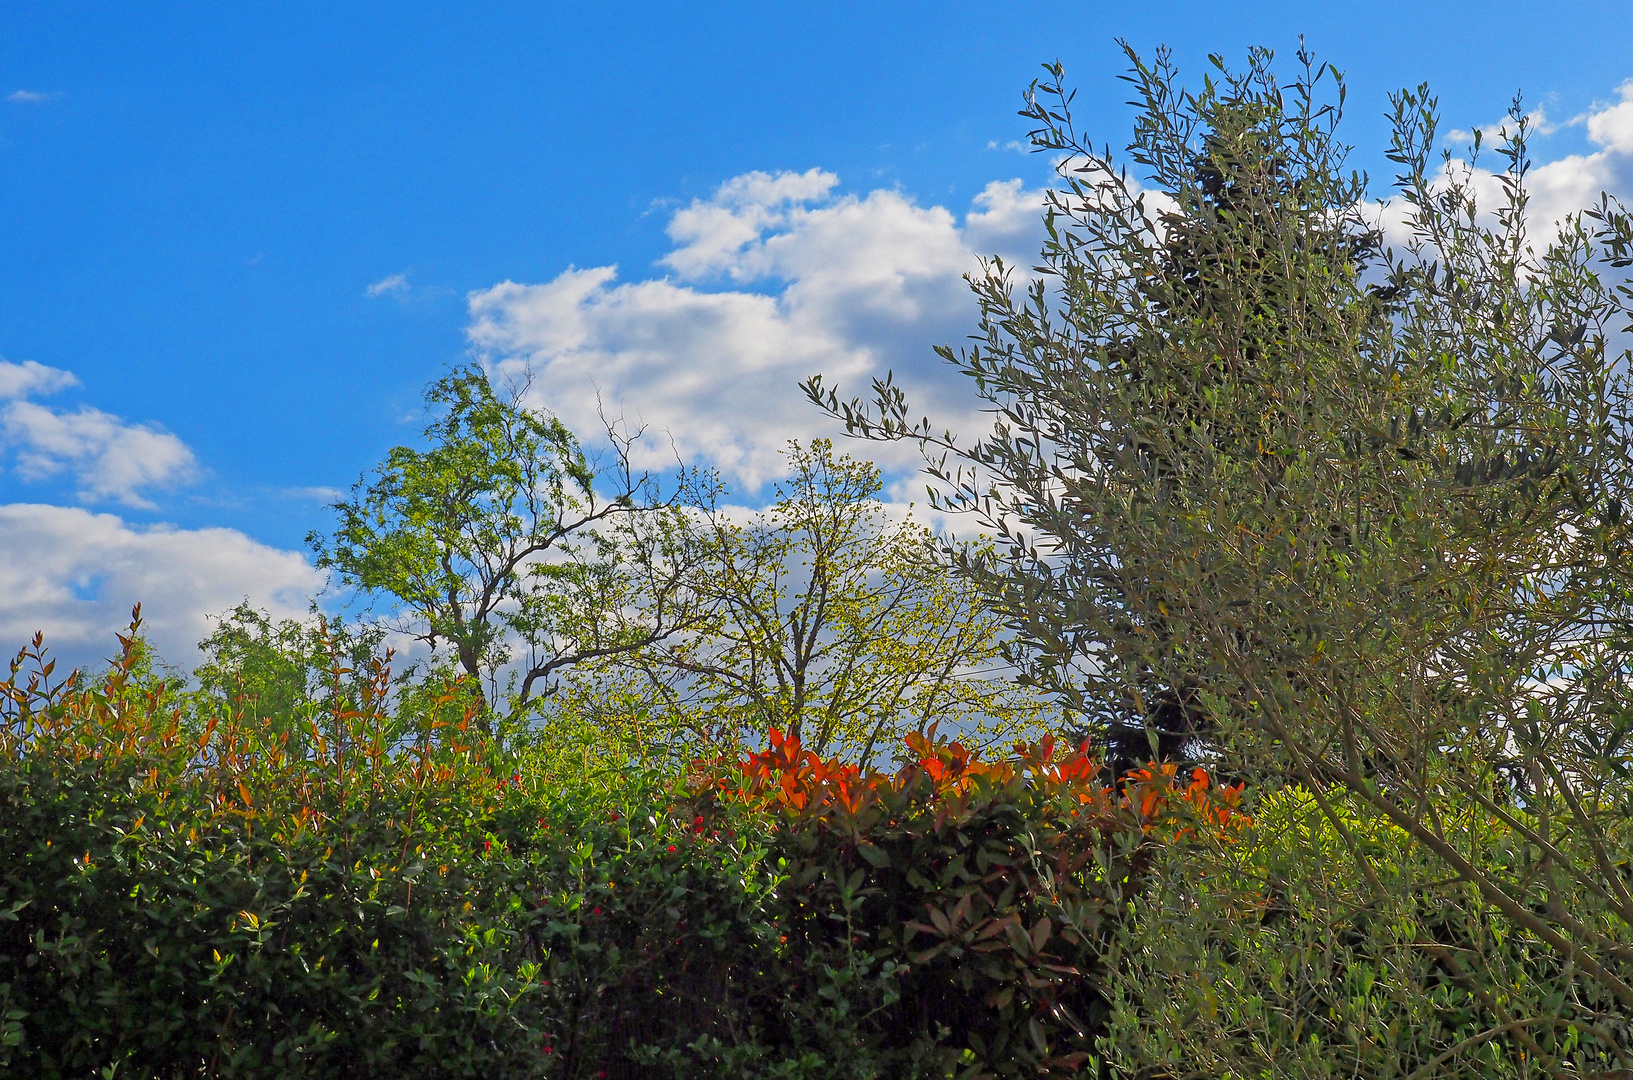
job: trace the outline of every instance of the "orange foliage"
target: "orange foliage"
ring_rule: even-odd
[[[769,731],[769,747],[740,763],[735,772],[712,781],[717,791],[761,808],[804,818],[834,813],[854,818],[885,795],[921,795],[934,802],[953,803],[1019,786],[1029,786],[1047,799],[1061,799],[1076,806],[1074,813],[1102,817],[1106,826],[1136,822],[1147,834],[1162,824],[1193,818],[1225,833],[1252,823],[1239,809],[1243,785],[1215,785],[1204,768],[1194,768],[1183,786],[1174,763],[1154,763],[1126,774],[1118,785],[1103,782],[1103,768],[1086,741],[1071,749],[1050,735],[1034,743],[1015,742],[1011,758],[985,762],[960,742],[937,740],[933,726],[927,734],[909,734],[905,740],[910,755],[893,775],[834,759],[823,759],[777,729]],[[1176,836],[1186,835],[1189,827],[1181,826]]]
[[[939,740],[934,729],[907,738],[905,759],[893,773],[819,756],[776,729],[769,732],[769,746],[740,762],[718,762],[694,780],[693,790],[778,826],[777,849],[790,908],[783,945],[825,955],[839,924],[845,928],[841,949],[865,949],[874,962],[895,964],[901,1022],[924,1024],[927,1017],[961,1034],[976,1057],[967,1075],[1064,1075],[1082,1068],[1105,1015],[1100,969],[1104,938],[1140,885],[1153,844],[1230,836],[1251,822],[1240,809],[1242,786],[1216,785],[1202,768],[1183,778],[1176,765],[1154,763],[1114,781],[1086,742],[1072,747],[1053,737],[1018,744],[1004,757],[985,761],[959,741]]]
[[[93,681],[77,670],[53,683],[54,661],[46,659],[41,634],[11,661],[9,677],[0,682],[0,756],[47,753],[63,763],[104,769],[130,768],[138,788],[168,795],[185,791],[204,795],[214,815],[257,818],[277,832],[321,831],[344,815],[345,807],[389,793],[408,797],[410,818],[456,789],[465,805],[490,805],[502,788],[487,762],[488,748],[475,726],[475,706],[468,706],[458,720],[437,720],[413,738],[392,735],[394,724],[387,711],[391,656],[376,657],[352,694],[343,692],[343,680],[353,673],[332,650],[329,694],[320,712],[305,720],[287,717],[249,719],[234,709],[190,725],[164,701],[165,686],[138,687],[140,608],[137,604],[128,633],[118,635],[122,651],[104,675]],[[434,707],[455,702],[453,688]]]

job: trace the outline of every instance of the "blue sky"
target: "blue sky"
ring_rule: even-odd
[[[210,613],[245,595],[278,612],[299,612],[318,585],[301,538],[330,521],[324,500],[417,430],[419,387],[473,350],[495,366],[539,372],[539,401],[585,427],[596,392],[667,434],[691,461],[719,465],[747,500],[775,471],[780,439],[822,430],[793,384],[816,370],[858,382],[890,366],[920,381],[922,395],[954,418],[969,403],[937,374],[928,349],[962,334],[972,318],[956,280],[975,253],[1028,254],[1046,162],[1016,152],[1018,94],[1046,59],[1065,61],[1084,128],[1117,144],[1128,129],[1118,36],[1145,52],[1168,43],[1186,72],[1263,43],[1289,59],[1300,34],[1350,79],[1348,133],[1358,164],[1381,177],[1386,92],[1429,80],[1452,128],[1497,120],[1516,88],[1550,121],[1538,147],[1561,206],[1586,185],[1633,188],[1633,104],[1618,112],[1633,69],[1625,4],[894,4],[142,3],[12,0],[0,7],[0,438],[0,644],[11,647],[42,626],[68,651],[98,648],[133,599],[144,599],[161,647],[183,661]]]

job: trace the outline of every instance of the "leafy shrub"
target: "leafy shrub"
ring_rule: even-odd
[[[1107,945],[1113,1013],[1109,1043],[1126,1075],[1447,1077],[1622,1076],[1633,1049],[1633,1026],[1605,990],[1527,931],[1511,929],[1494,916],[1472,884],[1439,873],[1432,854],[1364,801],[1338,793],[1291,788],[1261,796],[1255,808],[1255,828],[1238,843],[1153,852],[1141,898]],[[1507,825],[1478,806],[1447,804],[1435,808],[1446,829],[1487,866],[1521,865],[1528,854],[1510,843]],[[1604,918],[1606,899],[1570,891],[1567,879],[1556,882],[1556,902],[1583,920]],[[1536,825],[1535,808],[1512,807],[1511,817]],[[1374,877],[1356,873],[1352,848],[1365,857]],[[1568,858],[1574,839],[1560,836],[1557,849]]]
[[[382,664],[371,675],[375,699],[351,710],[338,695],[329,713],[300,725],[269,718],[246,724],[229,715],[193,732],[161,704],[159,692],[130,685],[138,646],[133,632],[108,677],[93,686],[75,675],[54,686],[38,646],[18,659],[38,665],[25,685],[14,675],[0,687],[6,709],[0,737],[0,995],[6,1019],[0,1065],[38,1076],[528,1075],[537,1071],[538,1050],[526,1041],[543,1007],[537,964],[519,938],[514,868],[490,855],[502,794],[464,720],[394,742],[378,703],[388,677]]]
[[[1154,831],[1172,839],[1200,826],[1214,835],[1234,834],[1247,820],[1235,809],[1241,789],[1214,787],[1200,769],[1187,787],[1176,786],[1174,765],[1135,773],[1120,789],[1107,787],[1086,747],[1066,752],[1052,738],[1018,746],[1012,759],[982,763],[959,744],[910,736],[908,761],[893,776],[818,757],[773,730],[770,748],[739,766],[700,776],[695,830],[700,839],[717,834],[721,822],[749,821],[765,830],[783,876],[778,892],[781,951],[773,978],[797,990],[783,1011],[791,1030],[820,1029],[849,1041],[834,1061],[870,1062],[859,1075],[1034,1075],[1077,1070],[1091,1058],[1106,1019],[1100,957],[1108,925],[1135,888]]]
[[[1108,789],[1084,748],[1068,752],[1047,739],[1003,761],[982,762],[958,744],[916,738],[892,775],[817,757],[775,731],[764,753],[690,768],[540,751],[503,759],[471,721],[478,702],[458,686],[417,688],[409,712],[388,710],[389,669],[377,658],[357,672],[331,650],[330,689],[281,714],[205,709],[143,677],[135,628],[103,678],[54,681],[37,638],[0,691],[0,1069],[37,1076],[948,1077],[1077,1071],[1087,1062],[1107,1017],[1100,956],[1108,926],[1139,879],[1153,843],[1196,831],[1235,834],[1237,790],[1214,788],[1201,773],[1181,789],[1170,766]]]

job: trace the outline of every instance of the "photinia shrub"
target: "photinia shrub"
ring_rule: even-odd
[[[542,1056],[526,1037],[545,1008],[537,958],[522,947],[515,868],[494,857],[493,827],[505,795],[465,717],[404,740],[379,708],[388,676],[382,664],[368,676],[361,702],[337,694],[315,719],[216,717],[196,731],[162,703],[162,692],[133,682],[137,643],[133,627],[119,662],[98,682],[75,675],[56,683],[37,643],[20,657],[0,689],[0,1003],[0,1067],[15,1076],[479,1076],[540,1074]]]
[[[851,1038],[881,1063],[882,1075],[1018,1075],[1076,1071],[1091,1059],[1107,1016],[1098,963],[1108,924],[1138,887],[1143,853],[1151,842],[1183,840],[1199,828],[1229,835],[1248,823],[1239,808],[1241,788],[1215,786],[1200,768],[1182,786],[1173,765],[1152,766],[1110,786],[1086,744],[1069,750],[1052,738],[1017,746],[1009,759],[983,762],[959,743],[910,735],[905,763],[892,774],[818,757],[773,730],[768,749],[733,767],[701,770],[692,780],[699,838],[718,836],[722,822],[748,822],[762,830],[784,876],[778,887],[779,960],[791,990],[787,1014],[809,1026],[840,1000],[857,1023]]]

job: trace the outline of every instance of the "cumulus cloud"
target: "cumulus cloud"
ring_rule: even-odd
[[[40,104],[50,99],[53,95],[47,93],[18,89],[9,94],[6,100],[13,103],[30,104]]]
[[[211,631],[208,615],[221,613],[244,599],[280,618],[304,616],[309,598],[322,587],[322,576],[303,555],[270,547],[226,527],[189,530],[168,526],[136,527],[111,514],[48,505],[0,504],[0,628],[6,632],[0,648],[16,650],[38,629],[65,663],[88,664],[110,655],[117,646],[113,634],[127,624],[132,605],[141,600],[148,638],[166,660],[187,665],[196,662],[196,644]]]
[[[1042,193],[1015,181],[989,183],[961,218],[943,206],[924,207],[897,190],[838,196],[836,175],[814,168],[802,173],[745,173],[674,213],[667,228],[674,248],[659,262],[672,276],[620,282],[617,267],[571,268],[545,284],[502,283],[470,295],[470,342],[504,376],[531,374],[535,403],[553,410],[584,437],[594,435],[606,410],[666,433],[686,461],[712,464],[732,480],[753,490],[782,473],[786,440],[833,433],[833,427],[798,394],[797,382],[818,372],[861,394],[869,378],[893,369],[925,411],[956,424],[971,407],[930,349],[963,338],[973,327],[973,309],[963,277],[988,253],[1027,266],[1037,250]],[[673,458],[666,439],[648,439],[643,465],[659,467]]]
[[[1039,249],[1041,192],[1015,180],[988,184],[966,209],[921,205],[898,189],[843,195],[836,174],[814,167],[802,172],[748,172],[672,213],[666,230],[672,245],[655,275],[621,275],[617,266],[574,267],[541,284],[506,281],[469,295],[468,339],[500,376],[531,379],[532,403],[554,410],[586,439],[599,432],[603,412],[626,417],[668,436],[649,439],[642,465],[659,468],[673,459],[669,443],[689,462],[715,465],[737,486],[755,489],[782,473],[781,450],[788,438],[832,433],[833,427],[796,391],[797,382],[819,372],[848,392],[865,393],[869,378],[893,370],[918,410],[967,433],[981,424],[968,391],[930,352],[933,344],[958,343],[973,329],[974,310],[962,276],[976,267],[979,255],[997,254],[1026,271]],[[1633,193],[1633,81],[1621,86],[1618,98],[1564,124],[1536,111],[1531,118],[1542,133],[1581,125],[1594,149],[1534,165],[1528,177],[1533,235],[1545,236],[1555,222],[1597,200],[1598,192]],[[1501,205],[1501,180],[1483,167],[1469,177],[1488,212]],[[1403,241],[1404,208],[1397,199],[1376,207],[1391,243]],[[911,450],[869,447],[887,468],[914,464]]]
[[[139,493],[147,488],[170,487],[194,478],[197,462],[190,448],[176,436],[147,425],[128,423],[114,415],[85,405],[73,412],[59,412],[33,402],[20,401],[9,404],[0,417],[0,433],[16,448],[16,470],[25,480],[40,480],[71,469],[79,486],[79,497],[86,501],[114,501],[134,507],[152,508],[153,504]]]
[[[84,404],[74,411],[59,410],[27,399],[75,386],[79,382],[71,373],[29,361],[19,364],[0,360],[0,447],[12,450],[14,471],[25,480],[36,481],[71,472],[83,501],[113,501],[135,507],[152,507],[143,490],[172,487],[195,478],[198,464],[190,448],[176,436],[150,425],[128,422],[119,417]]]
[[[684,278],[694,278],[722,270],[738,281],[752,280],[755,274],[742,260],[745,249],[759,241],[767,230],[787,227],[792,214],[812,202],[824,200],[839,181],[838,175],[814,168],[804,173],[785,172],[774,175],[756,171],[726,181],[709,200],[698,200],[674,214],[666,232],[679,246],[659,262],[677,271]]]
[[[1633,154],[1633,80],[1628,80],[1619,87],[1620,101],[1591,112],[1584,118],[1588,135],[1596,144],[1609,150],[1624,155]]]

